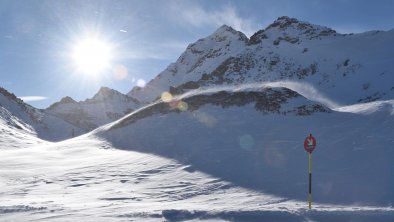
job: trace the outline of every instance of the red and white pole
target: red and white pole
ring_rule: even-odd
[[[310,134],[304,141],[304,149],[308,152],[309,156],[309,186],[308,199],[308,203],[309,209],[311,209],[312,195],[312,153],[316,147],[316,139]]]

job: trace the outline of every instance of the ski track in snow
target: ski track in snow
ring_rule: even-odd
[[[274,219],[284,221],[328,221],[324,218],[344,220],[355,218],[378,218],[384,221],[394,218],[394,209],[390,207],[358,206],[345,206],[314,203],[312,212],[307,210],[307,203],[274,196],[234,186],[230,183],[194,170],[191,166],[183,165],[175,161],[150,154],[118,150],[96,138],[83,136],[73,140],[21,149],[1,150],[0,175],[1,180],[0,203],[0,221],[82,221],[222,221],[270,221]]]

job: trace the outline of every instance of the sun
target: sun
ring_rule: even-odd
[[[107,42],[96,37],[85,37],[85,38],[78,40],[73,46],[71,57],[78,72],[91,76],[97,75],[101,73],[107,69],[110,68],[113,57],[113,48],[110,43]]]

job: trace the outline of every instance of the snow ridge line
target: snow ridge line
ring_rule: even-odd
[[[172,100],[179,101],[195,96],[202,95],[207,95],[223,91],[228,92],[240,92],[261,91],[268,88],[286,88],[296,92],[308,99],[317,102],[324,104],[322,105],[330,104],[326,107],[330,108],[334,106],[337,107],[338,105],[322,95],[312,86],[308,84],[288,81],[283,81],[279,82],[266,82],[248,83],[237,85],[224,85],[216,87],[208,86],[210,87],[202,87],[198,89],[192,90],[189,91],[180,95],[174,95]],[[160,97],[157,100],[132,112],[117,120],[97,128],[86,135],[91,135],[100,132],[108,130],[113,126],[123,121],[133,115],[134,115],[151,107],[164,102]],[[305,93],[301,93],[297,92],[297,90],[303,92]]]
[[[269,88],[286,88],[296,92],[307,99],[324,105],[330,109],[339,112],[362,113],[372,113],[380,109],[373,105],[377,105],[381,106],[385,104],[391,105],[393,109],[390,114],[394,114],[394,100],[374,102],[362,104],[356,104],[345,106],[339,104],[321,93],[313,86],[307,83],[303,83],[294,81],[276,81],[274,82],[266,82],[248,83],[237,85],[225,85],[214,87],[210,86],[188,91],[180,95],[173,96],[172,100],[181,100],[200,95],[207,95],[223,91],[230,92],[237,92],[260,91]],[[133,115],[158,104],[164,102],[159,97],[157,100],[130,113],[115,121],[102,126],[94,130],[86,135],[90,135],[110,129],[113,126],[119,123]],[[366,108],[370,112],[363,112]],[[358,107],[364,108],[359,111]]]

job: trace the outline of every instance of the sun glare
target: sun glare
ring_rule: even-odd
[[[73,48],[72,54],[71,56],[78,71],[87,75],[96,75],[102,72],[110,67],[113,54],[112,53],[112,48],[110,44],[104,41],[94,37],[89,37],[91,38],[86,38],[82,39],[76,43]]]

